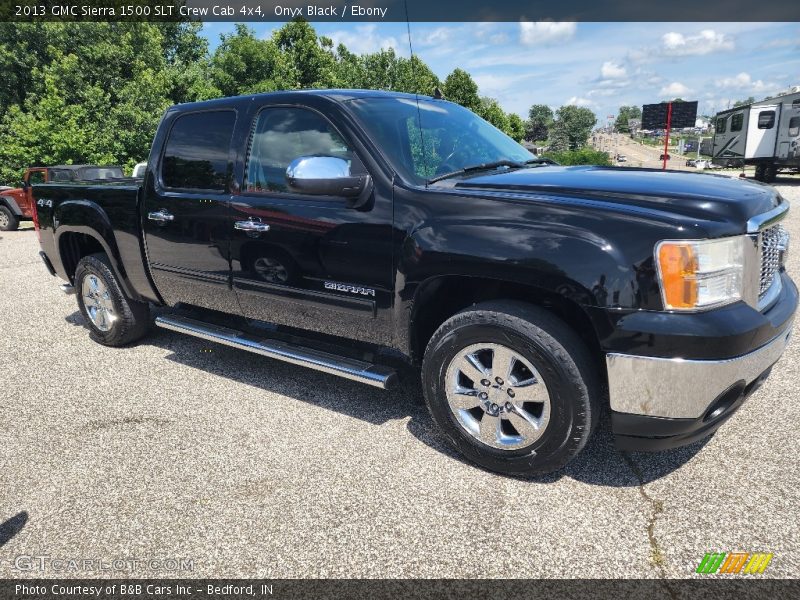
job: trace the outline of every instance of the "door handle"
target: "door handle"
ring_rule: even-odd
[[[245,221],[236,221],[234,224],[234,228],[239,230],[248,231],[261,232],[265,232],[270,230],[270,226],[268,224],[258,221],[249,220]]]
[[[174,220],[174,216],[165,209],[160,209],[159,211],[153,212],[148,213],[148,219],[159,222],[166,222]]]

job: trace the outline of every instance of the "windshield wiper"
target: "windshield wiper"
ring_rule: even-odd
[[[495,169],[500,167],[519,168],[523,168],[526,166],[526,162],[513,161],[509,160],[497,160],[499,161],[488,162],[466,167],[450,172],[442,174],[428,180],[428,184],[433,183],[452,177],[470,172]]]
[[[555,164],[552,160],[545,158],[534,158],[523,162],[508,160],[501,160],[465,167],[461,169],[439,175],[427,181],[428,185],[442,180],[467,173],[478,171],[495,169],[500,167],[519,168],[523,168],[535,165],[544,165]]]

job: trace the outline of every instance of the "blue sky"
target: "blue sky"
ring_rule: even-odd
[[[481,94],[497,98],[505,110],[526,116],[530,104],[546,104],[556,108],[567,103],[591,108],[602,119],[617,112],[619,105],[640,105],[677,97],[699,101],[699,114],[712,114],[736,100],[754,96],[759,99],[800,83],[800,23],[527,23],[411,23],[413,49],[442,79],[457,66],[467,70],[479,85]],[[313,23],[318,34],[328,36],[357,53],[392,47],[403,56],[409,56],[406,23],[336,23]],[[219,34],[234,30],[231,23],[206,23],[203,29],[213,49],[219,42]],[[269,37],[278,24],[253,23],[253,27],[259,36]]]

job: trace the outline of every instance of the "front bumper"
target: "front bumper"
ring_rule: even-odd
[[[618,448],[630,450],[657,450],[684,445],[705,437],[722,425],[765,380],[787,346],[792,333],[792,318],[798,303],[797,290],[786,276],[787,287],[778,302],[766,313],[759,331],[763,336],[766,328],[773,331],[769,339],[735,356],[716,359],[675,358],[607,352],[606,357],[613,432]],[[715,345],[716,340],[708,339],[708,345]],[[751,335],[756,340],[761,336]]]

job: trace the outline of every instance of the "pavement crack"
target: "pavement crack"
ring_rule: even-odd
[[[659,516],[663,513],[664,509],[663,501],[650,496],[644,486],[644,477],[640,468],[626,452],[621,452],[622,457],[638,482],[637,486],[639,493],[650,508],[650,513],[646,527],[646,531],[650,549],[650,561],[655,567],[665,590],[672,599],[677,599],[677,593],[667,584],[668,577],[666,571],[666,556],[655,533],[655,526]]]

